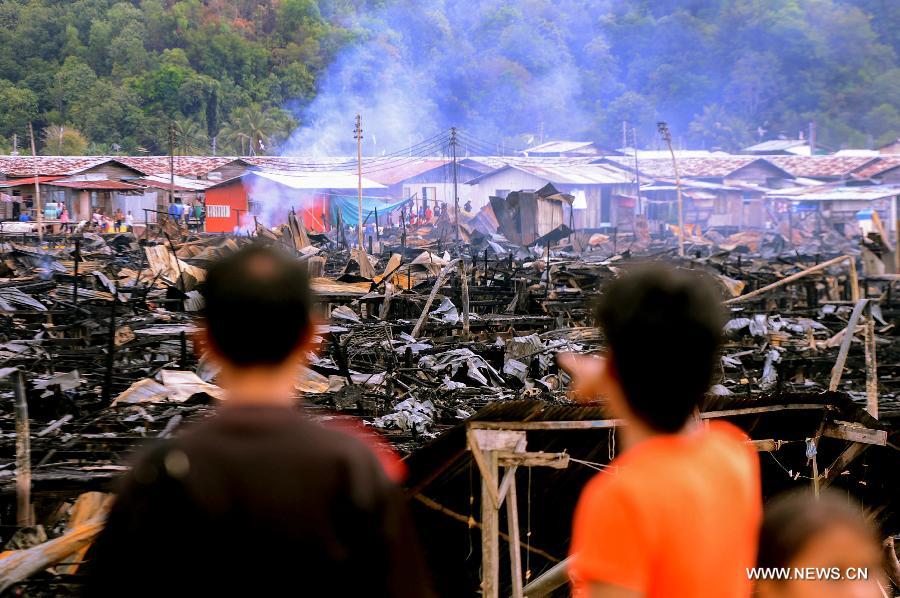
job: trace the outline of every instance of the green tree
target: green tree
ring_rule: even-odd
[[[690,123],[689,130],[692,138],[703,147],[712,150],[719,150],[731,152],[736,152],[750,143],[753,138],[749,127],[746,122],[720,106],[716,104],[704,107],[703,113],[699,115]]]
[[[6,80],[0,79],[0,123],[0,137],[8,138],[16,133],[22,140],[28,132],[28,124],[36,120],[38,116],[38,99],[35,93],[30,90],[21,88]],[[22,144],[20,140],[20,148]]]
[[[79,131],[71,126],[59,125],[49,125],[43,129],[42,135],[43,147],[42,153],[46,155],[57,155],[61,156],[80,155],[84,155],[89,145],[88,139]]]
[[[250,155],[265,154],[269,152],[279,136],[285,132],[284,128],[287,124],[281,111],[264,108],[257,104],[251,104],[233,111],[227,124],[223,127],[221,136],[226,144],[233,150],[240,150],[240,155]]]

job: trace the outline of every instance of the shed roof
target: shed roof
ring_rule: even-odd
[[[249,177],[256,177],[298,190],[337,189],[358,189],[358,175],[347,172],[335,171],[307,172],[263,170],[253,170],[242,174],[237,177],[211,185],[208,190],[233,183],[238,180],[243,180]],[[361,186],[366,189],[373,189],[386,188],[381,184],[363,177]]]
[[[817,187],[802,187],[775,191],[767,194],[769,198],[799,201],[869,201],[892,197],[900,195],[900,185],[824,185]]]
[[[599,150],[594,142],[588,141],[551,141],[523,150],[522,153],[526,155],[533,154],[556,154],[575,153],[596,155]]]
[[[470,180],[466,184],[477,184],[483,180],[500,172],[510,169],[514,169],[531,175],[554,184],[574,185],[628,184],[633,182],[632,175],[613,165],[584,163],[578,164],[520,162],[516,161],[492,172],[481,175]]]
[[[804,147],[809,145],[808,140],[800,139],[775,139],[761,142],[743,149],[744,152],[755,153],[770,151],[787,151],[792,149]]]

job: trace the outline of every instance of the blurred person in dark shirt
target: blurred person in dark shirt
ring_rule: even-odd
[[[105,527],[89,556],[87,596],[362,596],[415,597],[432,595],[404,498],[369,445],[359,435],[324,427],[306,418],[294,405],[295,383],[313,334],[310,312],[313,300],[303,264],[272,248],[255,245],[231,254],[210,267],[206,281],[205,325],[200,340],[221,371],[217,380],[227,391],[217,415],[143,455],[123,481]]]

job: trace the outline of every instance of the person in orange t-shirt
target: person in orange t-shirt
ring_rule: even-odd
[[[618,430],[623,451],[606,470],[586,484],[578,503],[573,523],[570,573],[576,596],[595,598],[683,598],[747,598],[752,588],[747,572],[755,560],[762,509],[758,457],[741,431],[730,424],[700,422],[696,415],[711,380],[720,345],[724,314],[719,293],[710,281],[697,273],[655,265],[633,268],[606,286],[595,313],[607,340],[608,352],[604,359],[565,353],[559,363],[573,377],[573,393],[581,399],[603,398],[610,416],[624,421]]]

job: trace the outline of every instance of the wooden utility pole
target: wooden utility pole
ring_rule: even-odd
[[[637,144],[636,139],[636,128],[632,128],[632,133],[634,156],[634,162],[636,181],[636,190],[637,212],[639,215],[643,214],[642,201],[641,202],[640,187],[641,186],[640,179]]]
[[[169,147],[170,151],[169,160],[170,181],[169,196],[169,206],[174,202],[174,163],[175,141],[175,125],[172,121],[169,126]]]
[[[671,155],[675,178],[677,199],[678,221],[679,232],[678,235],[678,256],[684,256],[684,228],[683,205],[680,177],[677,161],[674,152],[671,139],[671,135],[667,123],[663,122],[657,122],[658,130],[661,136],[666,143]]]
[[[39,177],[39,169],[37,160],[34,160],[34,174],[35,204],[39,244],[43,242],[43,212],[40,192]],[[36,158],[36,147],[32,123],[29,121],[29,131],[31,144],[32,156]]]
[[[451,130],[450,144],[452,156],[452,173],[453,179],[454,201],[455,233],[455,238],[457,242],[460,240],[459,217],[458,179],[457,160],[457,131],[454,126]]]
[[[362,139],[361,118],[358,113],[356,117],[354,135],[357,142],[358,199],[358,246],[361,258],[364,250],[363,220],[362,197],[362,182],[361,159],[361,145]]]

